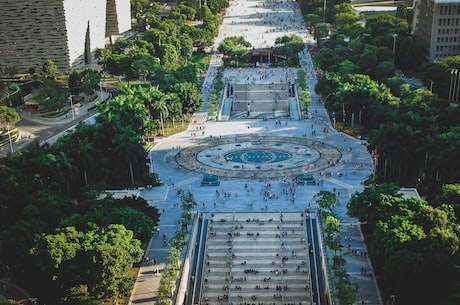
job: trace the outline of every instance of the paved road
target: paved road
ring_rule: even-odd
[[[66,133],[66,131],[77,125],[80,121],[89,120],[97,114],[96,110],[94,108],[94,102],[93,102],[83,104],[83,106],[75,112],[73,117],[69,114],[65,117],[51,120],[42,118],[44,117],[39,113],[31,113],[23,110],[22,106],[15,108],[22,118],[15,125],[20,133],[20,138],[12,143],[13,153],[23,148],[35,140],[37,140],[41,143],[47,142],[51,143],[61,136]],[[0,147],[0,157],[6,156],[9,153],[11,153],[11,148],[9,144]],[[102,92],[104,100],[110,97],[110,92],[106,91]]]

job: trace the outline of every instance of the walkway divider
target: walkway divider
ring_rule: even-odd
[[[176,290],[176,300],[175,305],[184,305],[185,296],[187,292],[188,283],[190,276],[192,263],[190,258],[194,257],[196,255],[195,251],[197,248],[195,246],[197,234],[199,216],[196,216],[194,222],[193,227],[188,244],[188,247],[180,275],[180,282],[178,287]]]

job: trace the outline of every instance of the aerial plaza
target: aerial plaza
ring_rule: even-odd
[[[268,64],[258,64],[251,68],[227,68],[223,73],[224,88],[216,121],[206,120],[206,107],[212,85],[221,62],[218,54],[213,55],[204,83],[205,106],[202,113],[198,113],[185,132],[161,139],[150,152],[152,163],[151,170],[160,176],[166,185],[142,191],[142,196],[151,204],[165,210],[160,220],[160,229],[171,237],[176,230],[181,213],[178,203],[183,192],[191,192],[197,204],[195,213],[200,219],[198,229],[191,230],[191,247],[187,253],[185,270],[178,294],[178,301],[187,304],[214,305],[264,304],[289,305],[327,304],[329,296],[323,263],[333,254],[319,251],[320,243],[316,229],[319,210],[316,201],[316,195],[321,191],[333,192],[337,198],[336,213],[347,223],[355,223],[346,216],[346,203],[354,192],[364,188],[362,182],[373,174],[373,162],[365,147],[357,139],[336,130],[319,97],[315,94],[316,72],[309,52],[305,50],[299,53],[300,68],[275,68]],[[297,34],[307,43],[312,39],[303,23],[302,17],[295,1],[260,1],[233,1],[224,18],[214,50],[225,37],[239,33],[257,49],[264,49],[274,45],[278,36]],[[370,304],[382,304],[374,279],[358,275],[360,270],[373,268],[366,257],[359,261],[350,262],[349,270],[352,280],[360,286],[358,298]],[[298,69],[304,70],[312,100],[306,116],[300,109],[297,76]],[[158,264],[144,269],[163,267],[167,253],[160,237],[154,237],[145,255],[157,258]],[[358,225],[344,227],[343,236],[352,239],[351,247],[365,251]],[[136,284],[132,297],[133,304],[156,296],[149,287],[147,294],[141,292],[142,282]]]

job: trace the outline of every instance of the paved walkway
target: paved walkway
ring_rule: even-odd
[[[202,121],[190,125],[186,132],[161,139],[150,153],[153,162],[151,170],[159,175],[166,185],[142,191],[141,195],[152,205],[157,206],[162,214],[159,225],[160,233],[153,237],[145,255],[153,263],[142,266],[131,297],[132,304],[155,304],[161,275],[154,270],[161,271],[165,263],[168,249],[163,242],[163,234],[171,238],[178,229],[176,224],[180,219],[181,211],[178,190],[191,191],[198,204],[196,211],[205,213],[220,212],[295,212],[317,208],[315,195],[322,190],[336,192],[338,202],[334,211],[343,223],[342,243],[349,248],[345,252],[346,268],[353,282],[359,286],[357,293],[358,303],[381,305],[382,303],[369,259],[366,254],[366,248],[356,219],[350,219],[346,213],[346,204],[353,193],[363,189],[362,182],[372,173],[373,167],[372,160],[365,147],[357,140],[345,134],[335,131],[319,97],[313,92],[316,81],[315,73],[309,52],[301,52],[301,64],[307,75],[307,84],[310,89],[313,102],[309,109],[310,118],[302,121],[283,120],[280,124],[272,120],[243,120],[223,122]],[[228,139],[240,135],[253,139],[257,137],[287,137],[322,142],[335,148],[340,154],[334,165],[312,173],[318,183],[314,186],[293,186],[286,191],[286,178],[278,174],[267,177],[254,178],[241,172],[241,164],[231,163],[206,169],[213,161],[202,161],[208,158],[204,155],[188,155],[187,160],[193,162],[198,167],[189,167],[177,160],[183,152],[187,154],[195,147],[212,145],[211,134],[213,139],[222,138]],[[293,1],[283,1],[271,2],[262,0],[249,2],[240,0],[232,1],[215,45],[215,49],[224,37],[240,33],[256,47],[273,46],[276,38],[295,30],[307,42],[312,38],[303,26],[297,4]],[[203,91],[205,102],[202,111],[206,111],[214,77],[221,62],[219,55],[214,55],[206,76]],[[212,173],[217,169],[234,174],[224,175],[219,186],[201,186],[201,180],[204,173]],[[222,149],[222,155],[235,149],[226,147],[216,147]],[[270,195],[265,192],[267,183],[271,184]],[[250,140],[232,142],[236,145],[250,142]],[[253,68],[239,72],[250,74]],[[292,148],[286,149],[290,152],[296,149]],[[273,75],[278,78],[286,75]],[[255,73],[253,77],[260,77]]]

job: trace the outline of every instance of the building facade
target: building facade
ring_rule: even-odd
[[[413,33],[414,37],[423,47],[427,52],[427,56],[429,60],[436,60],[448,56],[460,54],[460,0],[415,0],[414,5],[415,11],[413,25]]]
[[[92,54],[97,48],[103,48],[107,37],[125,32],[131,28],[130,17],[130,0],[0,0],[0,6],[2,10],[2,18],[0,18],[0,68],[15,66],[22,72],[27,72],[32,68],[40,72],[44,62],[49,59],[53,60],[60,71],[70,70],[92,64],[94,60]]]

